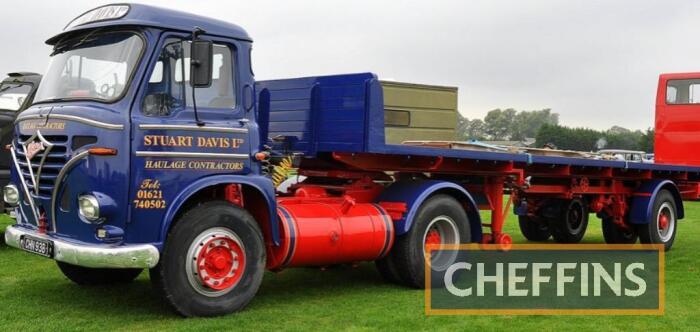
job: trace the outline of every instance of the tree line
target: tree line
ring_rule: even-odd
[[[486,141],[521,141],[527,138],[536,138],[533,147],[544,147],[546,143],[553,145],[560,149],[583,151],[596,151],[602,149],[620,149],[653,152],[654,138],[654,130],[649,128],[645,131],[633,130],[618,126],[614,126],[607,130],[600,131],[587,128],[575,128],[559,125],[559,114],[547,109],[527,111],[518,111],[511,108],[506,109],[495,109],[488,112],[484,119],[468,119],[458,114],[457,139],[463,141],[475,140]]]

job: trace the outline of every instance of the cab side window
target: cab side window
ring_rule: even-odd
[[[142,104],[142,112],[148,116],[168,116],[188,107],[192,107],[192,87],[189,80],[190,64],[190,42],[177,39],[168,39],[163,48],[147,85],[147,92]],[[197,108],[204,108],[232,110],[236,104],[235,84],[233,62],[233,53],[230,47],[220,44],[214,44],[213,50],[212,85],[206,88],[199,88],[195,90]]]
[[[670,80],[667,82],[666,97],[666,101],[668,105],[677,104],[700,104],[700,79],[688,79],[686,80]]]

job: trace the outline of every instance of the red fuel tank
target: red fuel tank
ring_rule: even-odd
[[[350,197],[345,198],[312,200],[294,198],[281,200],[278,206],[281,240],[281,246],[269,246],[267,267],[272,270],[278,270],[286,267],[303,266],[317,266],[375,260],[384,256],[393,245],[394,231],[392,219],[381,206],[371,203],[355,203]]]

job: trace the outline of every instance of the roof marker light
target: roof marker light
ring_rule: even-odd
[[[70,22],[64,29],[65,30],[77,26],[90,23],[101,21],[119,19],[125,16],[129,11],[130,7],[127,5],[107,5],[105,6],[99,7],[91,10],[79,16]]]

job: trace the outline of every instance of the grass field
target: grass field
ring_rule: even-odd
[[[143,273],[133,284],[108,287],[78,287],[63,277],[52,261],[11,249],[0,243],[0,330],[122,330],[126,331],[157,330],[189,331],[198,330],[289,330],[296,331],[319,330],[442,330],[459,331],[466,330],[503,331],[511,329],[522,330],[700,330],[700,265],[700,203],[687,203],[686,218],[680,225],[674,248],[666,257],[666,315],[659,316],[424,316],[423,291],[407,289],[384,283],[372,264],[364,264],[356,268],[342,267],[321,271],[317,269],[291,269],[277,274],[267,273],[258,295],[245,311],[224,317],[203,319],[183,319],[173,313],[167,305],[160,300],[150,286],[147,273]],[[600,222],[592,215],[585,243],[602,243]],[[507,229],[519,243],[524,241],[512,216],[507,222]],[[0,221],[0,231],[10,220],[4,217]]]

